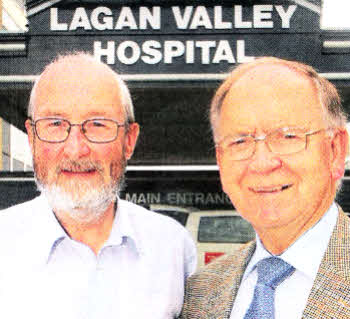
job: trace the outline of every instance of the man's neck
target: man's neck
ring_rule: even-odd
[[[334,199],[330,197],[330,198],[323,200],[321,204],[315,212],[310,217],[305,223],[300,223],[299,218],[295,219],[294,221],[284,226],[280,227],[273,228],[261,230],[256,230],[259,236],[259,237],[265,248],[267,250],[274,255],[280,255],[286,250],[300,237],[309,229],[313,227],[323,216],[329,208]],[[301,215],[300,219],[302,219]]]
[[[83,222],[73,219],[69,213],[61,212],[55,214],[60,223],[67,233],[71,238],[88,246],[93,250],[96,256],[104,244],[108,239],[110,235],[114,220],[115,214],[115,209],[114,207],[115,203],[111,203],[104,213],[102,214],[99,219],[87,222]]]

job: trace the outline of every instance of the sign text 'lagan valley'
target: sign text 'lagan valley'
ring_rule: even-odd
[[[226,30],[232,32],[239,30],[284,29],[289,29],[294,16],[298,9],[297,5],[279,5],[266,4],[247,7],[236,5],[230,7],[216,6],[212,7],[200,6],[187,6],[183,7],[175,6],[166,9],[158,6],[149,7],[141,6],[136,8],[125,6],[113,9],[106,6],[100,6],[93,9],[78,7],[69,14],[62,12],[56,7],[50,8],[50,30],[57,32],[86,32],[97,34],[111,34],[110,40],[94,40],[92,47],[95,56],[99,58],[105,57],[107,64],[115,64],[117,58],[120,63],[129,65],[141,62],[148,64],[155,64],[160,63],[171,64],[177,59],[182,59],[184,63],[189,64],[198,63],[205,64],[226,62],[231,64],[251,61],[257,53],[250,54],[246,53],[246,44],[244,39],[231,40],[225,39],[199,39],[193,40],[190,31]],[[130,37],[126,40],[115,41],[112,35],[130,35],[130,31],[134,35],[138,35],[135,40]],[[180,36],[180,40],[172,36],[165,36],[171,31]],[[151,31],[152,35],[132,32],[145,31]],[[160,36],[152,38],[155,34]]]

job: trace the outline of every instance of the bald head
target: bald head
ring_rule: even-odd
[[[76,53],[60,56],[47,66],[34,84],[31,94],[28,109],[28,117],[35,118],[36,106],[42,103],[50,103],[50,100],[54,100],[57,94],[70,98],[74,97],[74,93],[77,96],[86,94],[88,90],[93,99],[94,93],[109,88],[113,88],[115,92],[115,97],[121,104],[124,110],[126,122],[133,123],[135,120],[133,106],[129,91],[121,77],[105,64],[100,62],[90,55],[85,53]]]
[[[264,85],[266,79],[270,83],[276,82],[276,85],[280,83],[279,79],[285,79],[287,75],[293,73],[301,79],[308,80],[313,86],[322,107],[326,120],[331,127],[345,127],[346,118],[341,108],[341,101],[336,89],[329,81],[323,78],[310,66],[297,62],[284,60],[272,57],[263,57],[249,63],[243,64],[234,69],[218,89],[211,103],[210,116],[211,124],[213,132],[214,140],[217,143],[219,139],[218,132],[218,128],[220,120],[221,110],[222,103],[233,85],[235,85],[243,78],[245,78],[245,88],[250,89],[245,92],[253,91],[256,85]],[[259,70],[264,69],[264,78],[257,79],[254,75]],[[288,90],[288,81],[284,81],[284,90]],[[288,77],[295,80],[295,76]],[[270,90],[274,91],[273,85]],[[298,92],[294,92],[297,96]]]

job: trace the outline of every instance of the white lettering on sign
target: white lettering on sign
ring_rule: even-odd
[[[291,19],[296,10],[297,6],[295,5],[289,5],[286,10],[280,5],[252,5],[252,18],[249,19],[247,14],[244,15],[242,5],[233,5],[233,15],[230,21],[223,21],[223,10],[222,6],[214,6],[213,14],[210,14],[207,7],[203,6],[199,6],[195,7],[191,6],[187,6],[181,11],[180,7],[176,6],[171,7],[177,29],[182,30],[193,30],[201,28],[208,29],[230,29],[234,28],[239,29],[247,29],[252,28],[257,29],[270,28],[274,28],[273,14],[277,15],[281,22],[282,28],[289,28]]]
[[[230,201],[226,194],[222,192],[205,193],[201,192],[170,192],[162,195],[159,191],[156,193],[126,193],[125,198],[126,200],[134,203],[143,205],[160,204],[165,204],[182,206],[211,205],[231,205]]]
[[[273,28],[272,14],[273,6],[271,5],[255,5],[257,6],[253,6],[253,18],[254,22],[253,24],[254,28]]]
[[[177,193],[168,193],[166,197],[166,202],[172,205],[183,205],[187,206],[206,205],[226,205],[224,204],[232,205],[229,199],[225,193],[207,193],[195,192]]]
[[[185,51],[185,47],[182,41],[165,41],[164,44],[164,63],[169,64],[173,62],[173,58],[175,57],[179,57],[183,55]]]
[[[113,25],[112,10],[107,7],[99,7],[92,11],[91,16],[91,24],[98,30],[111,30],[113,27]]]
[[[276,27],[289,30],[298,7],[297,5],[284,5],[260,4],[251,6],[235,5],[230,8],[218,5],[207,7],[202,5],[196,6],[174,6],[167,8],[165,17],[167,22],[162,24],[162,8],[158,6],[149,7],[144,6],[136,7],[123,6],[119,8],[111,8],[107,6],[97,6],[91,10],[83,7],[76,7],[69,16],[66,11],[61,12],[55,7],[50,8],[50,27],[51,31],[73,32],[77,30],[112,31],[117,34],[124,30],[162,30],[161,36],[166,37],[168,31],[175,32],[179,30],[197,30],[272,29]],[[200,39],[191,39],[189,34],[185,33],[181,35],[182,39],[168,37],[166,40],[153,39],[141,37],[144,33],[136,33],[137,41],[131,37],[126,41],[115,41],[109,40],[93,42],[93,51],[95,56],[100,59],[104,59],[111,65],[118,62],[127,65],[132,65],[139,62],[151,65],[159,63],[170,64],[177,63],[193,64],[197,63],[205,65],[225,63],[230,64],[250,62],[255,57],[247,53],[244,33],[241,39],[231,41],[218,38],[205,39],[202,33]]]
[[[139,20],[139,29],[141,30],[145,30],[148,28],[148,24],[152,29],[157,30],[161,29],[161,14],[160,7],[152,7],[152,12],[149,8],[145,7],[140,7],[139,14],[140,15]]]
[[[210,49],[215,47],[216,46],[216,42],[214,41],[197,41],[196,43],[196,47],[200,49],[201,55],[201,63],[204,64],[209,64],[210,62]]]
[[[144,63],[149,64],[155,64],[159,63],[162,59],[162,53],[158,50],[161,48],[161,44],[157,41],[151,40],[144,42],[142,46],[142,49],[145,54],[141,58]]]
[[[232,27],[232,22],[227,21],[223,21],[222,7],[220,6],[215,6],[214,9],[214,18],[215,16],[214,23],[214,29],[231,29]]]
[[[186,6],[182,8],[178,6],[172,6],[170,12],[175,21],[175,25],[178,30],[190,30],[205,29],[209,30],[248,29],[270,29],[275,27],[275,23],[279,21],[282,28],[290,28],[291,20],[297,10],[297,5],[291,5],[285,6],[279,5],[265,4],[263,5],[254,5],[250,7],[244,7],[241,5],[234,5],[230,11],[225,11],[228,15],[224,18],[224,11],[222,6],[215,6],[210,8],[203,6]],[[118,10],[113,11],[109,8],[104,6],[99,6],[90,11],[83,7],[79,7],[74,10],[71,21],[67,21],[67,14],[59,14],[59,9],[55,7],[50,8],[50,30],[55,31],[74,31],[78,29],[103,31],[106,30],[145,30],[150,29],[157,30],[161,30],[161,7],[157,6],[151,7],[140,6],[136,15],[135,9],[127,6],[123,6]]]
[[[58,9],[56,8],[51,8],[50,11],[50,30],[55,31],[64,31],[68,30],[68,24],[66,23],[59,23],[58,20]]]
[[[190,19],[192,14],[193,8],[193,6],[186,6],[183,14],[181,14],[181,11],[179,7],[172,7],[173,16],[174,16],[177,28],[178,29],[187,29],[189,24]]]
[[[213,25],[212,24],[208,13],[206,7],[202,6],[198,6],[195,11],[192,18],[192,21],[190,25],[189,29],[193,30],[194,29],[198,29],[199,27],[203,27],[206,29],[213,29]]]
[[[107,45],[106,48],[102,48],[102,46],[101,41],[94,41],[93,48],[94,52],[94,56],[99,58],[100,60],[102,56],[106,57],[107,63],[108,64],[112,65],[115,64],[115,42],[113,41],[107,41]]]
[[[130,7],[121,7],[119,15],[114,15],[111,9],[107,7],[101,6],[92,10],[90,16],[84,7],[79,7],[75,9],[70,23],[61,21],[59,19],[59,15],[58,8],[52,7],[50,10],[50,30],[55,31],[74,31],[78,29],[89,30],[95,29],[100,31],[107,30],[120,30],[124,29],[137,30],[145,30],[149,28],[156,30],[161,29],[161,11],[159,5],[151,8],[145,7],[138,7],[138,20],[135,16]]]
[[[81,7],[80,7],[76,9],[71,23],[69,29],[70,31],[75,30],[79,29],[77,28],[82,28],[85,30],[92,30],[92,26],[91,26],[89,18],[85,10],[85,8]]]
[[[128,65],[134,64],[140,60],[147,64],[155,64],[161,62],[168,64],[172,64],[174,60],[182,58],[186,64],[198,63],[205,64],[226,62],[231,64],[236,63],[243,63],[251,61],[255,58],[246,54],[245,44],[245,40],[239,40],[234,43],[227,40],[211,41],[186,41],[170,40],[162,42],[154,40],[150,40],[140,43],[132,41],[124,41],[119,43],[112,41],[107,41],[106,45],[99,41],[95,41],[93,46],[94,50],[94,56],[99,59],[106,58],[107,64],[115,64],[116,59],[122,63]]]
[[[116,23],[115,28],[116,30],[120,30],[124,28],[129,28],[132,30],[136,30],[137,28],[137,24],[132,12],[131,8],[127,7],[122,7],[119,17]]]
[[[291,18],[296,10],[297,6],[296,5],[292,5],[288,7],[286,11],[284,10],[283,6],[279,5],[275,6],[276,10],[281,18],[282,22],[282,28],[290,28],[290,22]]]
[[[161,194],[159,193],[126,193],[125,195],[125,199],[128,201],[138,204],[144,205],[151,204],[160,204],[161,202]]]
[[[242,6],[238,5],[235,5],[234,8],[234,24],[235,28],[239,29],[244,28],[252,28],[252,22],[250,21],[244,21],[243,18],[243,10]]]

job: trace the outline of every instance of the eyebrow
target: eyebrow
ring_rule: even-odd
[[[40,118],[45,117],[53,117],[66,118],[69,116],[68,114],[64,112],[54,111],[47,111],[49,112],[44,112]],[[93,111],[88,113],[84,115],[88,118],[96,117],[103,118],[107,116],[108,117],[107,115],[102,112]]]
[[[298,129],[306,131],[310,130],[311,129],[306,126],[288,125],[284,125],[277,127],[267,131],[265,134],[269,134],[276,131],[286,129]],[[248,135],[252,136],[256,136],[256,130],[250,131],[249,130],[245,131],[241,130],[243,131],[240,131],[232,132],[224,136],[221,140],[223,140],[227,138],[233,137],[248,136]]]
[[[244,131],[243,130],[239,131],[231,132],[225,135],[222,139],[222,140],[227,138],[230,137],[245,136],[249,135],[253,135],[255,134],[255,130],[251,131],[248,130]]]
[[[38,117],[42,118],[45,117],[58,117],[63,118],[67,117],[67,114],[65,113],[54,111],[56,112],[50,111],[46,112],[45,112],[40,116],[35,116]]]
[[[88,117],[96,116],[97,117],[104,117],[108,116],[103,112],[95,111],[90,111],[92,112],[88,112],[87,114],[84,114]]]

